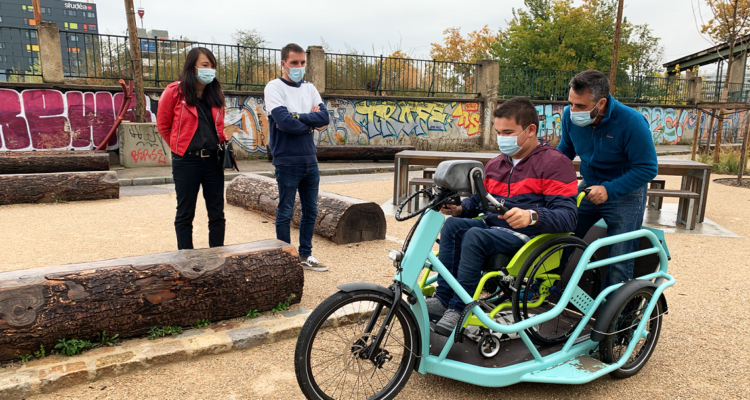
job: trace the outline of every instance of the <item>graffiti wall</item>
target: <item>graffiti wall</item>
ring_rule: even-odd
[[[19,91],[8,89],[0,89],[0,145],[0,150],[91,150],[102,142],[114,123],[115,113],[121,106],[124,97],[121,93],[113,94],[109,92],[85,92],[71,91],[64,93],[56,90],[34,89]],[[130,121],[134,120],[132,109],[136,102],[132,98],[130,111],[126,114],[125,119]],[[154,117],[150,109],[150,100],[146,99],[148,121],[153,121]],[[117,137],[112,137],[108,145],[110,150],[118,147]]]
[[[412,145],[421,150],[449,150],[454,151],[469,150],[478,148],[481,124],[480,104],[475,102],[432,102],[373,100],[354,100],[328,99],[326,102],[331,122],[325,129],[315,132],[314,138],[316,145]],[[267,153],[268,133],[268,121],[265,114],[264,102],[262,98],[231,96],[226,99],[225,133],[243,150],[249,153]]]
[[[699,125],[697,119],[698,112],[694,109],[671,108],[640,106],[635,109],[648,121],[652,136],[655,144],[675,144],[681,141],[691,142],[700,128],[701,140],[705,140],[708,123],[710,118],[706,114],[702,115]],[[561,121],[565,105],[553,104],[535,106],[540,116],[540,125],[539,136],[545,138],[552,143],[558,143],[561,132]],[[722,135],[725,141],[734,142],[744,134],[744,126],[747,116],[747,111],[737,111],[727,110],[730,114],[723,122]],[[712,134],[712,138],[718,130],[715,123]]]

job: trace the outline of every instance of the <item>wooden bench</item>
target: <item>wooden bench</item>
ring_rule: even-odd
[[[661,210],[663,201],[663,197],[653,196],[649,195],[648,202],[647,200],[647,205],[651,207],[656,210]],[[654,178],[650,183],[649,190],[653,189],[660,190],[665,189],[665,180],[660,178]]]
[[[434,182],[434,180],[430,178],[414,178],[409,181],[409,194],[416,192],[421,187],[427,187],[431,186]],[[419,209],[419,198],[422,196],[417,196],[408,204],[407,208],[409,212],[415,211]]]
[[[390,161],[394,160],[397,153],[408,150],[414,150],[414,146],[385,146],[363,145],[334,145],[330,146],[316,146],[317,151],[316,154],[318,161],[329,161],[333,160],[348,161],[364,160],[381,161]]]
[[[686,200],[685,201],[681,200],[676,220],[677,224],[684,224],[686,228],[691,230],[695,229],[695,224],[697,219],[699,208],[696,203],[700,196],[698,193],[682,190],[649,189],[647,194],[651,197],[659,198],[660,199],[664,197],[674,197]]]
[[[423,171],[423,178],[426,179],[431,179],[433,178],[437,168],[425,168]]]

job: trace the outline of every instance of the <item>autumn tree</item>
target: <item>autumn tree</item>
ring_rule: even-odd
[[[735,59],[734,55],[736,46],[743,46],[742,51],[746,54],[748,43],[742,40],[746,35],[750,34],[750,0],[705,0],[711,12],[712,18],[700,26],[700,32],[705,35],[716,45],[725,43],[729,46],[725,83],[722,93],[722,99],[726,98],[730,76]],[[725,110],[721,109],[718,116],[718,125],[715,143],[714,162],[719,163],[720,153],[722,122]],[[745,161],[743,156],[737,183],[740,183]],[[743,142],[743,151],[745,146]]]
[[[471,63],[475,63],[483,59],[489,59],[491,55],[490,50],[493,45],[498,41],[499,35],[485,25],[482,29],[473,31],[464,37],[461,33],[459,28],[452,27],[443,31],[444,37],[442,44],[435,43],[431,43],[431,47],[430,56],[437,61],[445,61]]]

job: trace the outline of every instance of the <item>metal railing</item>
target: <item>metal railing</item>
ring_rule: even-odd
[[[327,53],[325,57],[326,67],[326,91],[363,92],[376,95],[387,94],[418,94],[430,96],[438,94],[447,94],[468,95],[477,93],[476,73],[478,65],[476,64],[375,56]]]
[[[701,99],[706,102],[746,102],[750,101],[750,84],[744,83],[731,83],[727,84],[722,81],[702,81]],[[723,92],[726,88],[726,93]]]
[[[498,97],[505,98],[519,96],[524,96],[536,100],[565,101],[567,100],[569,82],[575,74],[575,71],[535,69],[501,66],[500,70],[498,86]]]
[[[536,100],[567,101],[570,80],[576,75],[577,71],[521,68],[515,67],[501,66],[498,88],[498,97],[503,98],[518,96],[524,96]],[[618,100],[625,102],[638,103],[686,104],[689,100],[688,83],[686,79],[639,76],[617,75],[616,81],[615,96]]]
[[[60,38],[62,50],[63,76],[71,78],[81,78],[103,80],[132,79],[132,67],[127,36],[77,32],[73,31],[60,31]],[[109,82],[88,82],[104,84]]]
[[[0,27],[0,80],[7,81],[11,81],[15,80],[19,82],[30,81],[36,81],[41,82],[40,78],[32,78],[41,76],[41,71],[39,57],[39,52],[36,29],[5,27]]]

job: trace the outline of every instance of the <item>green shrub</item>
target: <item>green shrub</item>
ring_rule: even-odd
[[[735,175],[739,172],[740,151],[736,149],[731,149],[725,150],[723,148],[720,152],[720,156],[718,164],[714,162],[714,155],[711,153],[703,153],[699,154],[698,161],[708,164],[713,165],[713,172],[719,174],[726,174]],[[747,158],[746,160],[745,173],[750,172],[747,167]]]
[[[249,319],[255,318],[261,315],[258,311],[259,310],[252,310],[247,313],[246,318],[251,318]]]
[[[119,334],[115,334],[115,335],[110,337],[106,332],[107,331],[104,331],[100,333],[97,333],[98,340],[100,344],[105,345],[111,347],[115,346],[120,340],[119,338]]]
[[[55,345],[55,349],[59,349],[60,353],[66,355],[71,356],[82,353],[82,352],[95,346],[89,341],[80,340],[76,339],[67,340],[63,338],[59,340],[57,344]]]
[[[191,328],[201,328],[206,327],[211,324],[210,320],[206,319],[200,319],[191,325]]]
[[[148,339],[151,340],[155,340],[155,339],[171,335],[176,335],[182,333],[183,328],[179,326],[153,326],[148,332]]]

